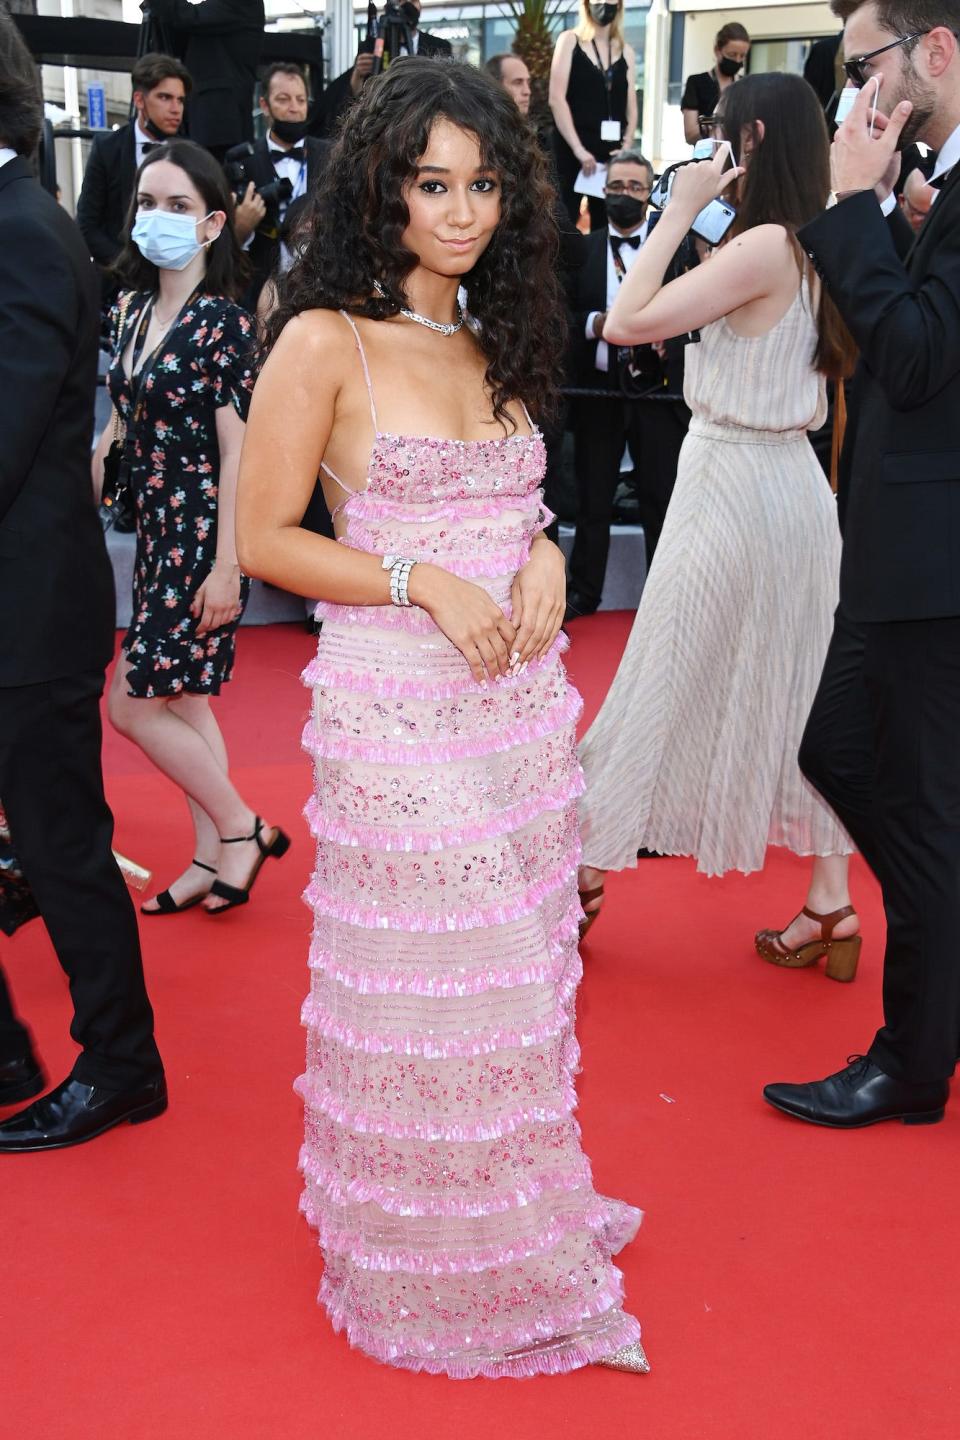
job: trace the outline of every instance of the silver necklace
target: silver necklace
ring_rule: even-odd
[[[458,298],[456,302],[457,310],[457,321],[450,323],[440,323],[409,309],[401,307],[399,312],[402,316],[435,332],[447,337],[454,335],[462,328],[464,321],[464,314]],[[385,293],[379,281],[374,281],[373,287],[375,291],[381,298],[385,298]]]

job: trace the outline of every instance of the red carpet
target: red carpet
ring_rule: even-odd
[[[579,1026],[584,1054],[580,1117],[599,1187],[642,1206],[648,1216],[637,1243],[622,1256],[630,1308],[641,1317],[654,1372],[644,1379],[595,1370],[547,1380],[458,1383],[389,1371],[350,1351],[314,1304],[321,1259],[297,1210],[300,1112],[290,1087],[303,1059],[298,1009],[306,987],[307,914],[298,897],[312,858],[300,810],[311,780],[297,741],[307,698],[296,679],[313,643],[295,626],[243,632],[237,677],[219,705],[238,783],[253,805],[296,837],[291,856],[264,871],[251,908],[217,921],[199,913],[142,924],[145,955],[173,1102],[166,1117],[59,1154],[7,1158],[2,1167],[0,1440],[340,1440],[567,1436],[583,1440],[954,1440],[958,1432],[960,1107],[939,1128],[884,1126],[850,1135],[805,1127],[779,1116],[759,1100],[763,1082],[822,1075],[869,1042],[878,1016],[882,918],[875,888],[858,865],[855,879],[866,939],[862,976],[849,988],[826,981],[821,972],[780,972],[753,957],[752,930],[789,919],[803,898],[805,864],[776,853],[763,876],[706,881],[684,860],[649,861],[610,882],[608,904],[589,944]],[[187,813],[173,791],[126,742],[109,735],[105,758],[120,847],[167,880],[190,858]],[[20,1010],[31,1022],[53,1080],[71,1065],[66,987],[41,930],[33,926],[3,948]],[[626,636],[628,616],[597,616],[572,626],[571,672],[595,711]]]

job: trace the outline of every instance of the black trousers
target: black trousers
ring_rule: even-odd
[[[12,840],[60,962],[68,978],[75,1013],[70,1035],[82,1049],[72,1074],[82,1082],[121,1090],[160,1077],[163,1068],[153,1035],[153,1016],[145,987],[137,924],[133,905],[111,851],[113,819],[104,795],[101,764],[102,737],[99,704],[105,674],[97,671],[22,687],[0,688],[0,794],[8,819]],[[17,1058],[30,1052],[29,1034],[15,1016],[6,980],[0,970],[0,1061]]]
[[[801,746],[799,763],[806,776],[838,814],[881,884],[887,922],[883,988],[884,1020],[868,1055],[885,1073],[912,1082],[940,1080],[954,1073],[960,1035],[960,618],[864,624],[853,623],[840,609],[819,688]]]
[[[627,443],[636,469],[636,490],[640,520],[644,529],[648,567],[655,551],[675,481],[679,454],[690,416],[682,402],[629,401],[613,395],[607,398],[582,398],[573,400],[574,463],[578,496],[576,531],[570,562],[570,589],[580,595],[588,607],[597,608],[602,595],[608,556],[614,497],[620,480],[620,463]]]

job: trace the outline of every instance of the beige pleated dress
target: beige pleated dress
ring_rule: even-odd
[[[694,417],[680,455],[676,487],[626,650],[601,711],[579,747],[587,785],[580,812],[584,864],[606,870],[634,866],[638,848],[696,857],[702,873],[753,872],[763,866],[767,845],[780,845],[800,855],[849,854],[853,846],[838,820],[800,774],[796,754],[822,670],[838,594],[840,540],[834,498],[806,434],[823,423],[826,411],[824,384],[812,364],[818,335],[806,280],[785,316],[763,337],[740,338],[723,318],[703,329],[700,343],[687,346],[685,397]]]

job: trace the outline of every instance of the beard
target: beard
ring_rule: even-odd
[[[891,112],[900,101],[909,100],[913,107],[898,140],[897,149],[902,152],[920,137],[936,113],[936,92],[920,78],[912,64],[910,56],[904,55],[898,92],[891,104]]]

